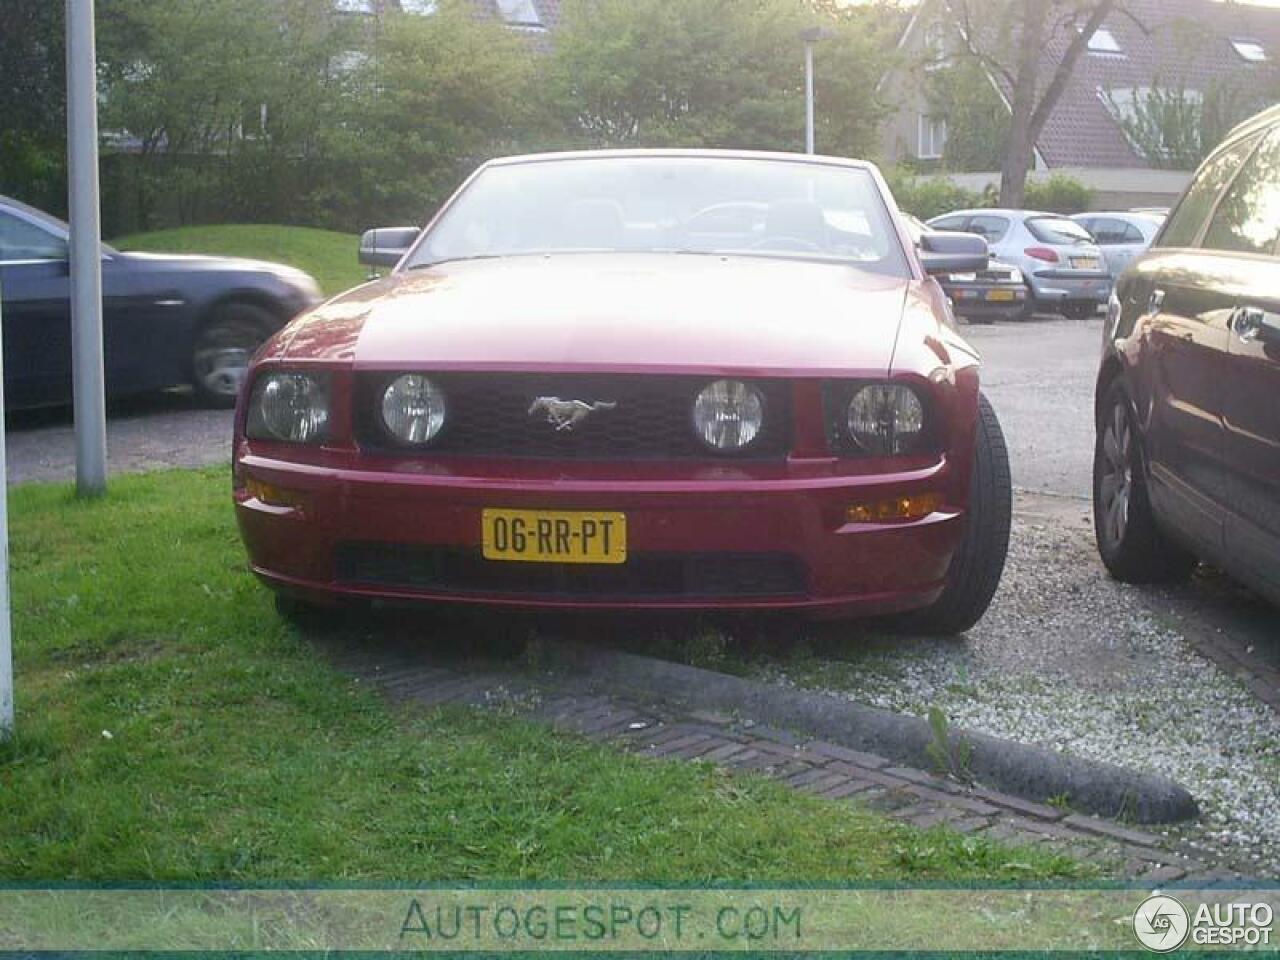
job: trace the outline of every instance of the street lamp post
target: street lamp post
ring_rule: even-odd
[[[69,182],[73,392],[77,493],[82,496],[100,495],[106,489],[106,444],[103,351],[101,255],[98,162],[97,83],[94,20],[94,0],[66,0],[66,51]]]
[[[806,153],[813,155],[816,151],[814,72],[814,49],[817,43],[831,35],[830,31],[822,27],[815,27],[802,31],[799,36],[805,44],[805,87],[806,109]]]

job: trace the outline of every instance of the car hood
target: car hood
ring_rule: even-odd
[[[365,370],[407,367],[517,369],[722,370],[726,372],[830,370],[888,373],[911,280],[868,273],[849,266],[749,257],[643,254],[583,254],[454,262],[394,275],[358,288],[297,319],[281,336],[278,355],[295,360],[348,361]]]

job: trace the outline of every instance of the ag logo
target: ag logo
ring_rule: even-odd
[[[1185,942],[1189,932],[1190,918],[1186,909],[1179,901],[1169,896],[1156,894],[1150,897],[1136,909],[1133,919],[1134,932],[1142,945],[1153,952],[1166,953],[1175,950]]]

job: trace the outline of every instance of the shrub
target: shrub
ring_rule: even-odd
[[[1071,215],[1089,210],[1093,194],[1092,190],[1078,181],[1062,174],[1054,174],[1044,181],[1032,181],[1027,184],[1025,202],[1026,208]]]
[[[900,167],[886,171],[886,178],[900,208],[924,220],[958,209],[997,206],[999,193],[995,184],[980,192],[969,190],[944,177],[921,177],[908,169]],[[1025,208],[1065,214],[1079,213],[1089,209],[1094,192],[1079,181],[1061,174],[1054,174],[1042,181],[1030,181],[1027,186],[1024,204]]]
[[[966,189],[946,178],[919,178],[905,170],[895,169],[887,173],[888,182],[900,208],[904,211],[924,220],[958,209],[988,205],[983,195]]]

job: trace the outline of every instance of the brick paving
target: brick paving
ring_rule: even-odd
[[[884,757],[699,710],[683,715],[610,696],[542,688],[529,675],[480,673],[423,662],[422,654],[345,647],[333,653],[333,662],[363,683],[372,684],[392,701],[433,707],[514,705],[554,728],[660,761],[702,762],[764,775],[794,789],[835,802],[873,809],[891,818],[924,829],[937,827],[1017,845],[1047,844],[1062,854],[1096,863],[1106,874],[1152,884],[1218,882],[1236,875],[1206,866],[1159,836],[1130,826],[1087,816],[991,790],[969,786],[924,771],[893,764]]]

